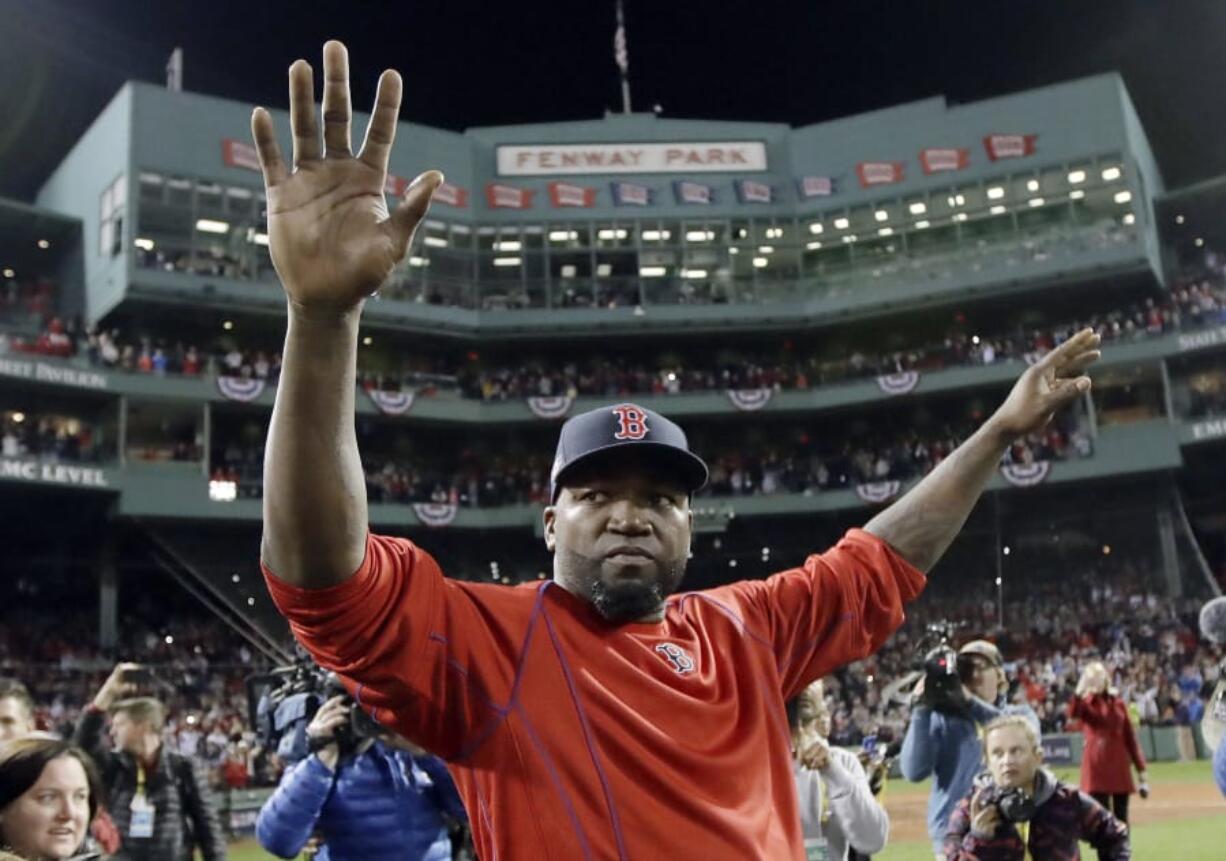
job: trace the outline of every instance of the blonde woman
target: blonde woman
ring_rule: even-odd
[[[1129,796],[1136,790],[1128,764],[1134,765],[1138,774],[1142,799],[1147,797],[1146,762],[1137,740],[1125,703],[1110,684],[1110,675],[1103,661],[1093,661],[1084,668],[1068,711],[1070,718],[1080,720],[1085,743],[1081,767],[1081,790],[1092,796],[1122,821],[1127,822]]]

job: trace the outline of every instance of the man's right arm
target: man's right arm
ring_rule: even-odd
[[[265,455],[262,563],[280,579],[293,586],[316,589],[337,585],[356,572],[364,558],[368,525],[365,485],[353,421],[358,327],[363,300],[378,289],[402,258],[442,176],[434,171],[417,177],[398,207],[389,215],[384,196],[388,160],[396,129],[402,85],[395,71],[382,74],[365,142],[356,156],[351,153],[348,56],[344,46],[334,41],[324,45],[323,146],[316,117],[313,71],[302,59],[289,67],[290,115],[294,143],[292,172],[283,159],[268,112],[258,107],[252,117],[252,131],[265,179],[271,257],[288,299],[288,326],[277,393]]]
[[[333,787],[335,773],[317,757],[312,755],[293,766],[284,776],[277,789],[261,809],[256,822],[256,837],[262,848],[276,856],[289,859],[297,857],[312,835],[323,807]]]
[[[933,710],[926,706],[918,705],[913,709],[900,753],[899,760],[901,771],[907,780],[917,782],[926,779],[934,769],[940,746],[937,732],[933,724]]]

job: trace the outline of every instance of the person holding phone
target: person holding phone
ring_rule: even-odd
[[[75,743],[88,752],[98,765],[107,794],[109,809],[122,836],[122,848],[114,857],[115,861],[181,861],[190,857],[197,846],[206,861],[223,861],[227,856],[226,843],[204,770],[192,759],[185,757],[163,743],[164,705],[153,697],[132,697],[140,682],[149,683],[148,670],[130,662],[117,665],[81,718],[74,737]],[[113,748],[104,742],[104,728],[109,715]]]

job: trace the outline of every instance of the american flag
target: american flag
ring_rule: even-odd
[[[677,181],[674,186],[678,203],[707,205],[712,203],[712,192],[711,187],[699,183],[688,181]]]
[[[1014,158],[1032,155],[1036,150],[1037,134],[992,134],[984,137],[984,145],[988,155],[992,161],[1004,158]]]
[[[554,207],[592,207],[595,202],[596,190],[574,184],[561,182],[553,182],[548,185],[551,202]]]
[[[743,203],[771,203],[773,198],[773,188],[769,184],[748,180],[743,180],[738,183],[740,198]]]
[[[941,172],[962,170],[969,165],[969,151],[964,148],[926,148],[920,151],[920,159],[923,169],[926,174]]]
[[[621,206],[647,206],[651,204],[651,192],[649,188],[640,184],[624,182],[612,182],[611,186],[612,196],[615,204]]]
[[[469,194],[467,189],[445,182],[435,190],[432,201],[460,208],[467,207]]]
[[[830,196],[835,193],[834,180],[826,176],[806,176],[801,178],[799,185],[801,196],[807,198],[822,196]]]
[[[489,183],[486,187],[486,195],[488,206],[492,208],[501,208],[524,209],[531,208],[534,191],[496,183]]]
[[[869,187],[882,184],[890,184],[900,182],[904,176],[904,165],[900,162],[860,162],[856,169],[862,187]]]

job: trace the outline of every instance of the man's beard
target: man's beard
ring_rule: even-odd
[[[657,573],[652,576],[639,578],[619,578],[613,583],[603,577],[603,560],[584,556],[573,551],[557,548],[555,565],[568,575],[568,579],[583,590],[583,596],[589,601],[600,616],[610,623],[618,624],[636,621],[660,612],[666,599],[679,585],[684,575],[689,555],[654,563]]]

